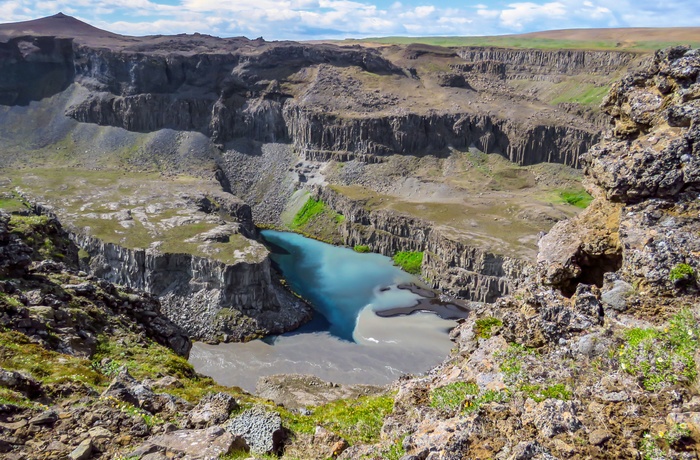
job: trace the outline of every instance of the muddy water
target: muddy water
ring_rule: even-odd
[[[417,312],[407,315],[381,317],[375,312],[402,311],[427,301],[420,289],[400,289],[399,285],[421,284],[419,280],[395,267],[389,258],[376,254],[360,254],[350,249],[337,247],[289,233],[264,231],[264,236],[273,250],[272,257],[292,288],[314,306],[316,313],[314,320],[295,332],[244,344],[209,345],[198,343],[192,349],[190,361],[199,372],[211,376],[221,384],[239,386],[252,392],[259,376],[281,373],[313,374],[323,379],[340,383],[358,383],[381,384],[388,383],[404,373],[420,373],[441,362],[452,346],[447,333],[455,323],[431,313]]]

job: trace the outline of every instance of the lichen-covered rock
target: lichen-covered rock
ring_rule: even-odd
[[[187,426],[193,428],[204,428],[225,422],[229,418],[230,412],[239,407],[236,401],[231,395],[223,393],[216,393],[204,396],[194,408],[189,412],[187,420]]]
[[[240,437],[244,439],[248,447],[252,452],[260,454],[275,453],[279,453],[286,438],[286,433],[282,425],[281,418],[279,414],[275,412],[270,412],[259,406],[256,406],[245,411],[241,414],[229,420],[224,426],[225,429],[236,437]]]
[[[234,436],[217,425],[206,429],[188,430],[179,430],[150,438],[148,441],[130,453],[131,457],[157,460],[163,460],[171,458],[185,458],[193,460],[218,460],[221,456],[229,453],[237,448],[242,448],[243,444],[241,439]]]

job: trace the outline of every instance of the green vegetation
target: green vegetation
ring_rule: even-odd
[[[552,104],[567,103],[576,103],[584,105],[597,106],[601,104],[604,97],[609,93],[610,86],[579,85],[576,88],[564,93],[562,93],[551,101]]]
[[[479,388],[477,384],[472,382],[454,382],[432,390],[430,397],[430,406],[439,409],[445,409],[454,410],[459,409],[469,396],[476,396],[479,392]]]
[[[465,37],[382,37],[359,39],[348,39],[343,42],[355,43],[398,44],[423,44],[435,46],[456,47],[476,46],[499,47],[517,49],[557,49],[606,50],[625,49],[639,51],[650,51],[680,44],[689,44],[693,47],[699,47],[700,43],[694,42],[690,43],[669,41],[635,41],[622,45],[616,40],[574,40],[511,36]]]
[[[683,263],[678,264],[670,271],[669,276],[670,281],[675,282],[680,280],[689,279],[695,279],[695,271],[690,265]]]
[[[663,460],[668,459],[666,446],[673,446],[677,444],[681,441],[691,436],[691,432],[686,423],[673,424],[668,431],[656,433],[647,432],[642,438],[640,442],[639,450],[643,460]]]
[[[15,371],[25,372],[44,384],[75,382],[82,382],[90,386],[95,387],[106,383],[105,377],[93,369],[89,360],[71,356],[47,350],[39,345],[32,343],[26,335],[12,331],[0,332],[0,368]]]
[[[359,253],[366,253],[370,252],[370,247],[366,245],[355,245],[353,250]]]
[[[504,402],[508,400],[508,392],[491,390],[481,391],[476,383],[470,382],[454,382],[432,390],[430,396],[430,406],[438,409],[455,410],[462,408],[462,411],[466,413],[478,411],[483,404],[494,402]]]
[[[13,228],[11,233],[28,235],[47,225],[50,220],[47,216],[39,215],[24,216],[14,215],[10,217],[9,225]]]
[[[534,350],[530,349],[519,344],[514,343],[509,345],[507,349],[502,352],[496,354],[496,357],[501,360],[499,368],[504,374],[504,380],[508,383],[514,383],[521,384],[524,378],[522,365],[524,358],[534,353]]]
[[[644,388],[650,391],[655,391],[680,381],[687,383],[693,382],[697,376],[694,358],[694,354],[700,347],[699,337],[700,329],[690,309],[685,308],[671,319],[664,330],[635,328],[628,330],[624,336],[625,341],[619,352],[619,359],[620,367],[628,373],[639,377]]]
[[[15,213],[25,211],[28,209],[27,203],[16,194],[0,194],[0,208],[9,213]]]
[[[480,338],[487,339],[491,337],[493,328],[500,328],[503,324],[501,320],[497,318],[493,317],[486,317],[475,321],[474,329],[474,333]]]
[[[316,426],[320,425],[344,438],[350,443],[373,443],[379,440],[382,425],[386,416],[393,411],[394,395],[384,395],[382,396],[363,396],[353,400],[339,400],[314,408],[312,415],[308,416],[290,412],[282,408],[277,408],[286,423],[293,432],[313,434]]]
[[[326,207],[325,203],[320,200],[314,200],[313,198],[309,198],[294,218],[291,225],[293,229],[299,228],[304,226],[312,219],[325,211]]]
[[[393,257],[394,264],[399,266],[405,271],[411,274],[418,275],[421,273],[421,266],[423,259],[423,252],[401,251],[396,253]]]
[[[584,190],[563,190],[558,193],[559,197],[561,201],[570,205],[575,206],[579,208],[584,209],[593,201],[593,197]]]
[[[548,386],[543,386],[534,384],[524,384],[519,387],[519,390],[524,392],[527,396],[537,402],[543,401],[547,399],[554,399],[567,400],[571,399],[572,393],[564,384],[559,383]]]

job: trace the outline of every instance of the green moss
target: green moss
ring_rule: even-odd
[[[663,330],[634,328],[627,331],[624,336],[625,341],[619,351],[619,361],[621,369],[639,378],[644,388],[650,391],[655,391],[683,380],[687,384],[695,381],[697,374],[694,358],[695,353],[700,347],[700,328],[691,311],[686,308],[672,317],[667,326]]]
[[[386,416],[392,412],[394,399],[393,395],[385,395],[381,396],[364,396],[351,400],[339,400],[314,408],[312,415],[306,416],[290,412],[282,408],[277,408],[286,424],[293,432],[310,434],[314,433],[316,425],[320,425],[344,438],[351,444],[360,443],[374,443],[379,441],[381,429]]]
[[[593,201],[593,197],[584,190],[563,190],[558,193],[559,197],[562,202],[579,208],[584,209]]]
[[[294,229],[305,226],[311,219],[325,211],[326,207],[324,202],[320,200],[314,200],[313,198],[309,198],[293,219],[291,226]]]
[[[695,272],[693,268],[689,265],[684,263],[680,263],[673,267],[669,274],[669,279],[673,282],[686,279],[695,279]]]
[[[55,383],[81,382],[94,387],[106,383],[105,377],[93,369],[89,360],[79,358],[47,350],[37,344],[31,343],[28,337],[18,332],[9,331],[0,333],[0,368],[16,371],[25,372],[41,382],[46,384]]]
[[[393,257],[394,264],[399,266],[405,271],[412,274],[419,275],[421,272],[421,266],[423,258],[423,252],[402,251],[396,253]]]
[[[493,317],[487,317],[475,321],[474,332],[477,336],[477,337],[487,339],[491,337],[492,333],[492,329],[495,327],[501,327],[503,324],[501,320],[497,318]]]
[[[355,245],[353,249],[357,252],[360,253],[366,253],[370,252],[370,247],[366,245]]]

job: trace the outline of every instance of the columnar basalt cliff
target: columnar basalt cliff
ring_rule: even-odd
[[[241,341],[284,332],[295,329],[311,318],[311,311],[308,306],[285,290],[273,276],[268,257],[252,262],[241,262],[230,264],[188,254],[163,254],[156,250],[127,249],[95,238],[78,234],[72,234],[75,243],[90,254],[89,270],[97,276],[110,282],[151,293],[159,298],[164,312],[170,319],[184,329],[194,339],[213,341]]]
[[[307,158],[318,161],[333,159],[347,160],[354,158],[365,159],[369,157],[396,154],[424,154],[443,150],[448,147],[459,149],[474,147],[486,153],[498,153],[519,165],[529,165],[543,162],[558,163],[578,167],[578,159],[599,137],[589,129],[572,126],[533,125],[528,123],[504,119],[497,116],[462,113],[420,115],[416,114],[399,115],[348,117],[316,112],[312,109],[287,105],[284,112],[289,131],[293,133],[294,146]]]
[[[546,161],[578,166],[578,156],[597,141],[597,129],[583,117],[539,117],[518,121],[476,106],[415,112],[410,106],[363,103],[361,111],[351,115],[338,115],[344,109],[330,110],[305,102],[304,89],[314,83],[314,70],[324,65],[339,74],[350,68],[381,78],[421,82],[415,72],[398,67],[375,49],[357,46],[314,45],[289,42],[272,43],[242,38],[222,39],[200,35],[175,37],[169,40],[162,37],[129,38],[111,34],[108,43],[103,35],[81,34],[74,40],[52,36],[15,37],[16,29],[8,29],[1,48],[3,73],[12,77],[0,85],[0,103],[7,105],[24,103],[57,93],[73,83],[89,88],[90,94],[67,109],[65,114],[81,122],[118,127],[137,132],[151,132],[166,128],[202,132],[219,145],[240,137],[265,142],[290,142],[308,158],[363,158],[395,153],[404,154],[436,153],[448,146],[459,148],[474,146],[485,151],[499,153],[522,165]],[[560,52],[531,50],[463,49],[458,52],[465,61],[462,71],[481,62],[500,62],[507,75],[555,76],[583,72],[606,73],[624,68],[636,55],[622,52]],[[87,25],[63,16],[44,19],[78,29]],[[357,87],[360,93],[374,93],[370,88]],[[455,86],[471,91],[466,83]],[[487,102],[492,97],[485,93],[482,99]]]
[[[462,70],[486,72],[508,79],[555,79],[562,75],[591,74],[610,74],[618,71],[631,63],[637,56],[633,53],[621,51],[559,50],[517,50],[498,48],[466,47],[457,50],[457,54],[465,60],[472,63],[470,67]]]
[[[471,300],[482,302],[493,302],[499,297],[511,293],[532,270],[531,265],[522,260],[492,253],[474,246],[470,246],[444,235],[440,229],[421,219],[404,216],[391,211],[382,210],[368,211],[359,203],[349,199],[327,187],[323,188],[315,188],[315,196],[345,217],[340,230],[345,244],[352,247],[356,245],[367,245],[375,252],[390,256],[399,251],[419,251],[424,252],[422,275],[433,287],[447,293]]]

